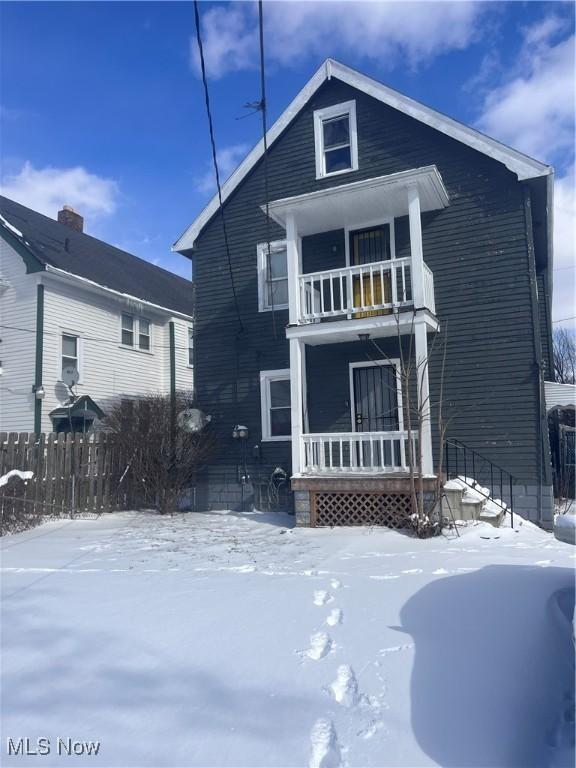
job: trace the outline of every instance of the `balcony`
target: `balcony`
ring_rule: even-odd
[[[390,261],[384,261],[300,275],[298,279],[300,296],[299,306],[298,323],[320,322],[336,318],[358,319],[376,314],[385,314],[414,306],[412,283],[412,259],[407,257]],[[433,274],[427,266],[423,264],[423,300],[424,308],[435,314]]]
[[[307,433],[301,435],[301,474],[306,475],[367,475],[387,473],[408,473],[408,436],[406,431],[395,432]]]

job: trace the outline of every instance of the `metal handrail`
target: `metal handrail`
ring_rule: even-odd
[[[494,488],[500,488],[500,503],[492,497],[488,497],[498,506],[505,511],[510,510],[512,528],[514,523],[514,509],[513,486],[517,482],[515,477],[509,472],[477,451],[471,448],[456,438],[450,438],[445,440],[445,454],[446,474],[448,479],[458,477],[469,487],[478,492],[478,488],[481,484],[476,477],[478,459],[487,464],[490,472],[490,491],[494,494]],[[455,458],[455,467],[451,468],[450,463],[450,446],[456,449]],[[509,506],[502,499],[506,485],[509,493]],[[462,451],[463,467],[458,464],[458,451]],[[472,469],[472,478],[475,484],[468,482],[468,469]],[[459,471],[463,469],[464,475]]]

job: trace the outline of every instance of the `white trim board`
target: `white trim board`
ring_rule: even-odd
[[[333,59],[327,59],[271,127],[267,134],[268,147],[274,142],[325,81],[334,77],[378,100],[502,163],[521,180],[553,174],[552,167],[538,161],[387,86]],[[216,194],[173,246],[172,250],[182,252],[192,248],[199,234],[218,209],[218,198]],[[226,200],[264,154],[264,143],[262,138],[232,174],[222,187],[222,200]]]

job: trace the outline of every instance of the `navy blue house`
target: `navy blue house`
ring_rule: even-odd
[[[501,467],[512,476],[515,510],[545,525],[551,518],[553,506],[544,381],[551,378],[551,215],[553,169],[330,59],[325,62],[269,130],[267,163],[260,141],[222,187],[231,258],[228,264],[217,197],[211,201],[173,247],[192,260],[195,288],[195,384],[197,401],[211,416],[220,441],[199,496],[208,508],[235,506],[279,467],[285,470],[295,492],[297,517],[300,524],[353,523],[368,519],[375,504],[402,505],[406,498],[408,416],[400,379],[400,359],[413,360],[418,372],[412,400],[424,415],[418,448],[424,474],[431,479],[439,472],[441,446],[438,407],[443,400],[447,438],[495,472]],[[237,423],[249,429],[244,447],[231,434]]]

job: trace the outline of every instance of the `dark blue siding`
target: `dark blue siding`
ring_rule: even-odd
[[[531,312],[527,231],[522,185],[504,166],[334,79],[323,86],[270,149],[268,165],[271,200],[331,186],[432,164],[438,165],[450,197],[450,207],[423,216],[424,257],[434,274],[437,310],[443,338],[447,340],[446,399],[451,419],[450,434],[482,452],[526,482],[535,482],[539,457],[537,396]],[[260,441],[259,370],[289,367],[288,346],[284,333],[288,312],[258,313],[256,259],[256,244],[266,238],[266,224],[260,206],[264,201],[263,163],[258,164],[225,204],[236,287],[242,312],[243,333],[239,333],[218,217],[205,227],[192,254],[196,295],[195,379],[200,403],[210,412],[221,435],[220,463],[235,462],[238,455],[229,434],[234,423],[244,422],[251,428],[252,444]],[[352,99],[357,102],[359,171],[331,179],[315,180],[313,109]],[[331,382],[326,376],[329,357],[338,358],[344,353],[335,345],[310,354],[309,411],[315,424],[341,423],[343,394],[335,395],[333,421],[326,412]],[[305,240],[303,258],[306,271],[344,264],[344,234],[340,231]],[[263,445],[265,462],[289,466],[289,442]],[[409,254],[407,221],[396,221],[398,255]],[[433,402],[439,389],[440,367],[437,353],[430,370]],[[283,230],[272,223],[271,238],[282,238]],[[324,365],[316,366],[315,358],[324,356]]]

